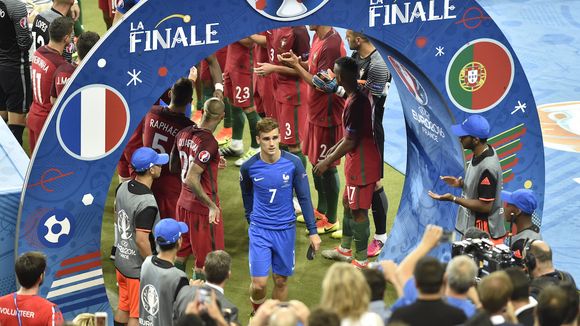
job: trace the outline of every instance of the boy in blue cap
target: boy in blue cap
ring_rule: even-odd
[[[542,240],[539,227],[532,222],[532,215],[537,207],[537,200],[533,191],[526,189],[519,189],[513,192],[503,191],[501,193],[501,198],[505,205],[504,211],[504,215],[507,221],[516,226],[517,233],[510,237],[509,246],[518,258],[522,258],[522,254],[526,243],[533,240]]]
[[[463,123],[451,126],[452,133],[458,136],[463,148],[473,151],[473,157],[466,165],[465,179],[449,176],[439,177],[450,186],[463,188],[461,197],[457,197],[449,193],[442,195],[429,191],[429,196],[436,200],[453,202],[460,205],[456,225],[456,229],[462,236],[469,227],[475,226],[489,233],[494,243],[503,243],[503,238],[506,233],[500,196],[503,183],[503,172],[496,152],[487,142],[490,130],[489,122],[483,117],[478,115],[471,115]]]

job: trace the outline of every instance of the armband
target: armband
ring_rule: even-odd
[[[224,91],[224,87],[222,83],[215,83],[214,88],[216,90],[222,91],[222,92]]]

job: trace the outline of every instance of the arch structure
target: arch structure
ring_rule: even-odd
[[[439,179],[440,175],[462,175],[468,153],[463,153],[458,139],[451,134],[450,126],[474,113],[482,114],[491,122],[493,136],[491,140],[501,156],[505,189],[533,188],[542,200],[537,213],[541,217],[544,189],[544,157],[539,122],[534,99],[522,68],[507,40],[487,13],[474,0],[408,0],[398,1],[302,0],[193,1],[173,0],[142,0],[99,43],[77,70],[51,113],[27,174],[26,185],[44,181],[47,173],[56,173],[44,187],[24,187],[18,219],[17,253],[39,249],[47,254],[49,262],[41,294],[59,304],[67,319],[82,311],[110,311],[104,285],[100,257],[101,224],[107,193],[116,164],[130,135],[157,97],[194,64],[226,45],[254,33],[289,25],[320,24],[347,28],[363,32],[371,38],[392,71],[403,105],[408,145],[406,178],[400,208],[390,237],[381,258],[400,260],[418,243],[426,224],[435,223],[452,230],[458,207],[450,203],[432,201],[426,191],[449,192],[447,186]],[[441,256],[448,254],[448,249],[432,253]]]

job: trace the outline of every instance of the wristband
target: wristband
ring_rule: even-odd
[[[223,84],[221,83],[215,83],[214,88],[216,90],[222,91],[223,93],[224,89]]]
[[[338,86],[337,90],[334,92],[340,97],[344,97],[345,93],[345,91],[343,87],[342,86]]]
[[[455,196],[454,195],[452,200],[455,204],[456,202],[457,197]]]

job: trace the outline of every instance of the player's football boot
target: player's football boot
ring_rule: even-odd
[[[238,167],[240,167],[248,160],[253,156],[258,153],[259,153],[260,149],[258,148],[259,149],[250,148],[242,157],[235,161],[235,165]]]
[[[223,156],[240,156],[244,153],[243,151],[243,147],[237,148],[233,147],[231,143],[227,146],[219,148],[220,155]]]
[[[351,262],[351,264],[355,267],[360,270],[360,269],[364,269],[368,268],[369,261],[368,260],[360,261],[353,259]]]
[[[218,143],[218,146],[221,146],[229,142],[232,137],[232,128],[222,128],[218,134],[216,135],[216,139]]]
[[[338,230],[336,231],[331,234],[331,238],[336,239],[342,239],[342,230]]]
[[[325,234],[334,232],[340,229],[340,222],[338,221],[334,222],[336,223],[331,223],[326,219],[324,219],[317,222],[317,230],[318,234]]]
[[[314,209],[314,214],[316,222],[326,218],[325,214],[321,213],[316,209]],[[305,223],[304,217],[301,210],[300,211],[296,211],[297,221],[297,222],[304,223]],[[296,206],[295,204],[295,208],[296,210]],[[297,202],[297,199],[296,200]],[[299,208],[299,205],[298,206]]]
[[[367,251],[368,258],[369,257],[373,257],[378,256],[384,246],[384,243],[381,241],[377,239],[373,239],[369,245]]]
[[[347,262],[351,262],[352,260],[352,250],[350,249],[344,249],[339,246],[332,249],[322,250],[321,254],[324,258],[337,261]]]

